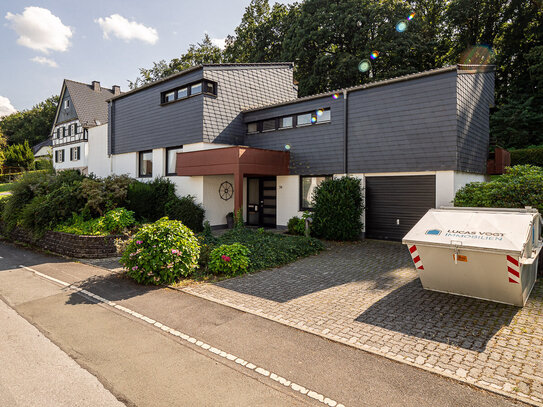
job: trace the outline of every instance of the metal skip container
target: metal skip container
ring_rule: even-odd
[[[542,246],[541,233],[541,217],[538,211],[532,208],[520,209],[466,208],[430,209],[402,240],[408,247],[422,284],[425,289],[477,298],[519,306],[524,306],[535,283],[537,276],[538,257]]]

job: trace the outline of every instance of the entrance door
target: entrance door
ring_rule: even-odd
[[[249,177],[247,180],[247,224],[255,226],[276,227],[276,177],[263,177],[255,178]]]

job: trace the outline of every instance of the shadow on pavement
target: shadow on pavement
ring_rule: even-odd
[[[217,283],[222,288],[282,303],[320,291],[352,282],[365,281],[372,282],[370,290],[388,290],[396,284],[396,277],[388,272],[412,266],[411,259],[405,247],[398,243],[371,241],[363,241],[354,243],[342,244],[336,244],[330,249],[316,256],[312,256],[282,267],[236,278]]]
[[[489,340],[504,326],[508,325],[520,309],[514,306],[455,295],[436,292],[423,289],[418,278],[392,292],[371,306],[355,320],[356,321],[381,327],[390,330],[421,338],[448,344],[479,352],[484,351]]]
[[[132,280],[120,274],[112,274],[105,276],[97,276],[89,278],[73,285],[111,301],[115,301],[124,300],[144,295],[150,292],[160,289],[160,287],[139,285]],[[73,292],[66,304],[74,305],[81,304],[91,304],[96,302],[77,292]]]

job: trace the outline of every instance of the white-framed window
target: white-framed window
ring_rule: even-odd
[[[55,161],[56,163],[60,163],[64,162],[64,149],[60,150],[55,150]]]
[[[81,156],[81,148],[79,145],[78,147],[74,147],[70,148],[70,161],[76,161],[80,160]]]
[[[70,100],[65,100],[64,103],[64,109],[69,109],[70,105]]]
[[[291,116],[287,116],[285,117],[281,117],[279,120],[279,129],[293,128],[293,117]]]
[[[183,150],[183,146],[180,146],[176,147],[166,148],[166,175],[170,176],[174,176],[177,175],[176,172],[177,154],[182,152]]]
[[[312,198],[314,190],[321,182],[327,179],[331,179],[333,177],[330,175],[323,176],[300,176],[300,211],[311,210],[313,207],[313,202]]]
[[[153,166],[152,157],[152,150],[147,150],[149,151],[145,151],[139,152],[139,177],[152,177],[152,164]]]

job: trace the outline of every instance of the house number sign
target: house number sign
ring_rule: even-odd
[[[227,201],[232,198],[233,192],[233,186],[230,182],[226,181],[222,182],[219,188],[219,194],[220,198],[226,201]]]

